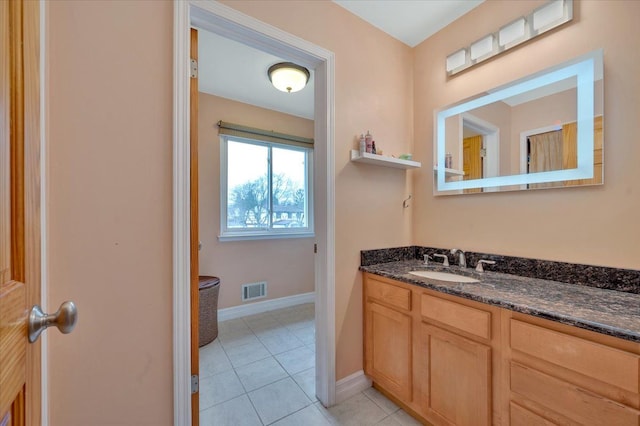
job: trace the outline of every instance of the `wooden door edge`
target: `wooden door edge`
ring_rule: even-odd
[[[199,206],[198,199],[198,80],[197,76],[190,79],[190,197],[190,290],[191,299],[190,301],[191,311],[191,376],[199,376],[199,268],[198,247],[199,243],[198,210]],[[190,34],[190,59],[198,61],[198,31],[191,27]],[[192,415],[192,426],[199,426],[199,392],[194,392],[191,397]]]

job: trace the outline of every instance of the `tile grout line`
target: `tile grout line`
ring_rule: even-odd
[[[248,393],[245,393],[256,415],[263,426],[265,425],[265,423],[260,415],[260,414],[255,406],[255,405]]]
[[[251,391],[252,392],[256,391],[265,387],[284,380],[289,379],[298,387],[302,393],[310,402],[310,404],[308,404],[296,411],[288,414],[280,418],[276,419],[270,423],[266,424],[260,415],[253,403],[253,401],[249,395],[248,396],[249,392],[245,392],[247,396],[258,416],[263,425],[269,425],[273,424],[290,416],[306,408],[310,405],[313,405],[314,403],[308,396],[285,367],[279,361],[273,353],[271,356],[278,365],[280,365],[284,372],[286,373],[287,377],[282,378],[270,383],[264,385]],[[264,359],[256,361],[257,362],[264,361]],[[240,382],[245,390],[244,385]],[[260,340],[257,334],[256,337]]]
[[[383,407],[371,397],[366,393],[366,390],[361,392],[371,401],[382,410],[387,414],[387,413]],[[388,413],[389,417],[390,416],[398,412],[401,408],[398,406],[395,403],[393,404],[397,406],[396,410],[391,413]],[[371,389],[376,389],[372,387]],[[383,396],[385,395],[380,394]]]
[[[306,393],[300,384],[295,380],[293,376],[313,368],[315,371],[315,366],[292,374],[288,371],[276,357],[277,355],[303,348],[310,350],[315,353],[315,335],[314,338],[314,347],[312,348],[295,335],[288,326],[289,324],[284,324],[272,315],[268,315],[278,324],[277,330],[283,330],[291,334],[301,345],[301,346],[274,355],[266,346],[257,334],[255,330],[248,324],[244,317],[240,318],[244,325],[262,346],[266,349],[270,356],[249,363],[238,367],[234,366],[229,355],[227,350],[221,340],[219,340],[219,345],[227,359],[235,376],[242,387],[244,393],[224,401],[219,402],[204,410],[207,410],[224,403],[243,396],[247,397],[251,404],[255,414],[263,426],[266,424],[260,415],[253,402],[245,385],[240,378],[237,369],[256,362],[262,362],[271,358],[282,368],[287,376],[264,385],[251,391],[253,392],[283,380],[290,379],[302,393],[309,403],[294,412],[275,420],[268,424],[273,424],[313,405],[314,407],[318,400],[313,401]],[[225,371],[212,375],[210,377],[225,373]],[[314,328],[314,336],[315,334],[315,326]],[[302,327],[296,329],[301,329]]]
[[[254,403],[246,389],[246,388],[238,376],[238,380],[239,379],[241,384],[245,390],[245,394],[251,405],[257,417],[263,426],[265,425],[265,423],[257,409]],[[243,317],[243,322],[249,329],[256,339],[262,344],[262,343],[254,331],[246,322]],[[233,366],[234,370],[235,372],[235,366],[234,368]],[[257,360],[260,361],[262,360]],[[236,374],[237,376],[237,371]]]

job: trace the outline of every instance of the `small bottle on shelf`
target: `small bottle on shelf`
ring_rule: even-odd
[[[359,152],[362,157],[362,155],[365,151],[366,153],[366,143],[364,134],[363,133],[360,135],[359,144]]]
[[[372,141],[372,147],[371,152],[372,154],[376,154],[376,150],[375,141]]]
[[[372,151],[372,143],[373,141],[372,136],[368,130],[367,133],[365,137],[366,152],[369,153],[373,152]]]
[[[448,153],[446,153],[445,156],[445,168],[451,169],[452,167],[452,154]]]

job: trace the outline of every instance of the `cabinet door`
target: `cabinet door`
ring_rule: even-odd
[[[365,371],[373,380],[398,397],[406,401],[411,401],[412,366],[412,317],[373,302],[367,302],[365,308]]]
[[[419,403],[426,417],[439,419],[438,424],[455,425],[459,426],[468,425],[479,426],[491,424],[491,348],[422,322],[420,333],[420,356],[416,378],[421,382],[421,399]]]

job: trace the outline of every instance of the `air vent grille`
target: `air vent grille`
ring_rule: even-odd
[[[266,280],[262,282],[250,283],[242,285],[242,301],[245,301],[262,298],[266,297],[267,284]]]

